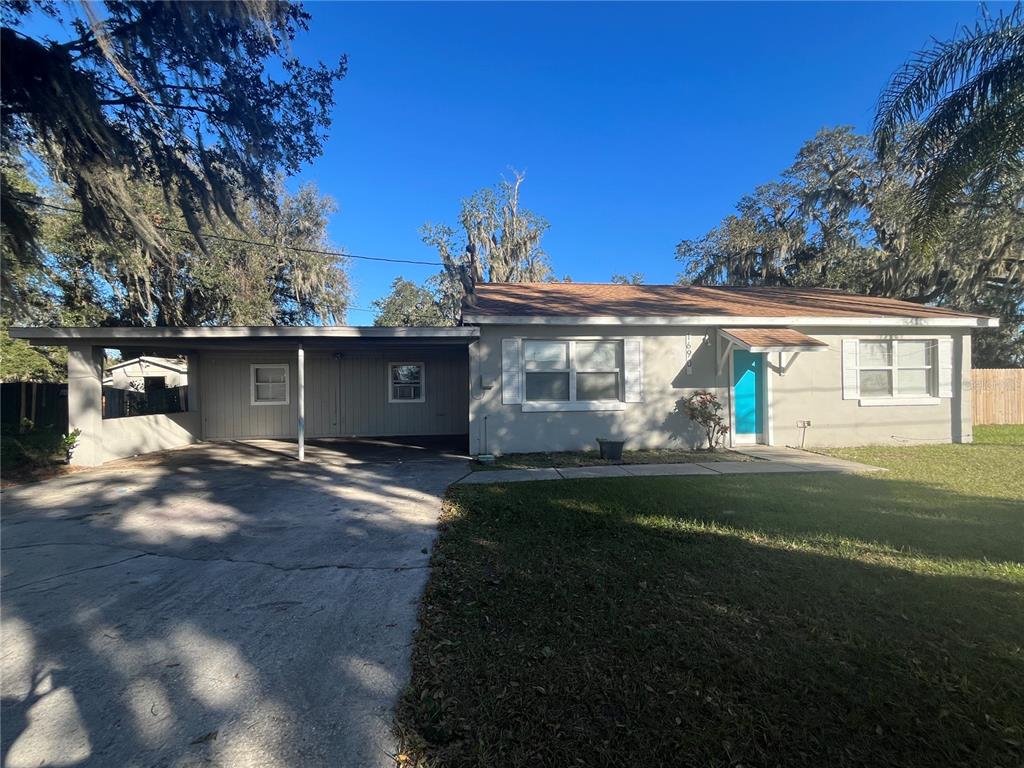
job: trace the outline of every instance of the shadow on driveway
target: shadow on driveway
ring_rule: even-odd
[[[301,464],[289,457],[283,440],[274,445],[206,444],[3,491],[3,676],[2,745],[3,766],[48,765],[389,765],[391,708],[408,675],[409,650],[444,488],[466,473],[465,462],[434,448],[350,447],[338,454],[326,446],[312,446],[313,463]]]

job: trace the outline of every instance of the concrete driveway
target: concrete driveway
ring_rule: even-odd
[[[443,490],[467,472],[465,462],[427,448],[395,449],[385,445],[311,446],[312,464],[299,464],[288,456],[295,447],[272,440],[255,444],[207,444],[2,492],[2,766],[392,766],[391,711],[408,677],[410,647]]]

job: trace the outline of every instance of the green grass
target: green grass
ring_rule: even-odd
[[[615,479],[457,487],[449,495],[414,650],[412,682],[399,707],[397,727],[412,762],[432,766],[981,766],[1021,766],[1024,752],[1024,448],[980,432],[978,445],[843,450],[837,454],[889,468],[884,475],[785,475]]]
[[[704,451],[693,451],[674,449],[651,449],[643,450],[624,451],[621,461],[602,460],[598,451],[558,452],[546,452],[508,454],[497,457],[493,464],[482,464],[474,462],[472,466],[474,470],[544,468],[551,467],[559,468],[610,465],[661,464],[688,463],[718,461],[752,461],[751,457],[729,450],[721,450],[711,453]]]
[[[1024,425],[979,425],[974,427],[974,444],[1005,444],[1024,445]]]

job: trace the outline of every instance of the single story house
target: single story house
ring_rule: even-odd
[[[722,402],[731,444],[831,446],[890,443],[971,441],[971,332],[998,325],[996,319],[895,300],[805,288],[550,283],[480,284],[465,302],[461,326],[445,328],[307,327],[92,328],[13,328],[10,335],[43,345],[66,345],[69,349],[69,422],[82,433],[72,461],[84,465],[203,440],[296,438],[301,459],[305,438],[459,435],[471,454],[593,449],[597,437],[626,438],[630,447],[699,446],[702,435],[680,410],[680,401],[697,390],[712,390]],[[102,350],[111,346],[188,358],[188,412],[106,420],[101,418]]]

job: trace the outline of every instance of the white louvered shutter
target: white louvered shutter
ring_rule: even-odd
[[[938,397],[943,398],[952,398],[953,394],[953,341],[949,339],[939,339],[937,346],[937,369]]]
[[[521,359],[521,338],[507,338],[502,340],[502,404],[519,404],[523,402]]]
[[[843,399],[859,399],[860,395],[859,388],[859,339],[843,339],[842,344],[842,362],[843,372],[842,376],[843,388]]]
[[[624,386],[625,402],[632,403],[643,402],[643,364],[642,337],[629,337],[624,340]]]

